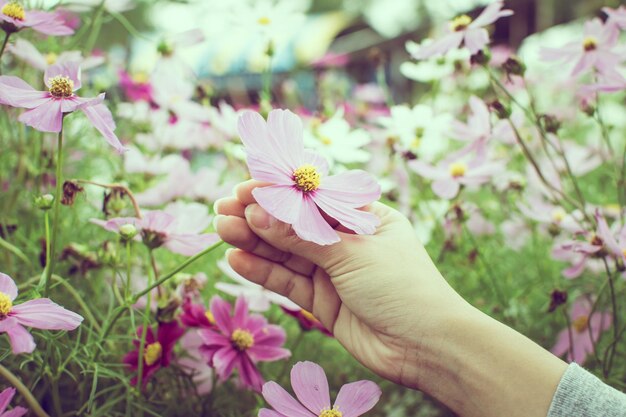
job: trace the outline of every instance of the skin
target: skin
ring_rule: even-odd
[[[267,214],[253,199],[252,189],[268,184],[248,180],[235,188],[234,196],[216,201],[215,227],[222,239],[237,248],[228,251],[227,258],[234,270],[249,280],[287,297],[316,316],[346,349],[365,366],[382,377],[410,388],[421,390],[433,396],[461,416],[500,417],[504,415],[514,417],[546,416],[554,393],[567,365],[532,341],[474,308],[452,289],[442,276],[417,238],[408,220],[399,212],[381,203],[375,203],[363,209],[379,215],[382,222],[374,236],[352,234],[332,219],[327,219],[341,236],[341,242],[330,246],[321,246],[299,239],[290,227]]]

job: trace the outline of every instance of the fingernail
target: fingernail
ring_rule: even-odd
[[[229,256],[229,255],[232,251],[233,253],[234,248],[228,248],[225,252],[225,257],[227,261]]]
[[[219,221],[226,216],[222,215],[216,215],[213,219],[212,223],[214,231],[215,230],[217,230],[217,226]]]
[[[259,229],[268,229],[271,225],[273,218],[262,208],[256,204],[252,204],[247,206],[245,210],[245,214],[246,218],[251,225]]]
[[[219,199],[215,201],[212,207],[213,211],[213,213],[217,214],[218,212],[218,206],[220,202],[223,199]]]

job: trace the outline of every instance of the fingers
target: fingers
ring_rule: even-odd
[[[220,215],[244,217],[245,208],[246,206],[239,201],[236,197],[228,197],[219,199],[215,202],[213,208],[215,214]]]
[[[252,195],[252,190],[255,188],[268,186],[273,184],[258,181],[254,180],[248,180],[237,185],[234,190],[235,196],[243,205],[247,205],[252,204],[257,202]]]
[[[311,311],[313,307],[313,282],[310,278],[297,273],[279,264],[266,259],[238,249],[228,252],[228,261],[233,269],[238,273],[250,281],[258,284],[271,291],[275,292],[288,298],[306,310]]]

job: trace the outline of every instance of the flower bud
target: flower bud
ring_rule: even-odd
[[[40,209],[44,211],[50,210],[52,208],[54,201],[54,196],[50,194],[45,194],[35,198],[35,205]]]
[[[493,112],[497,115],[499,119],[504,120],[509,119],[511,115],[511,109],[507,106],[504,105],[501,101],[497,100],[496,100],[489,104],[489,106]]]
[[[555,311],[559,306],[564,304],[567,302],[568,294],[566,291],[561,291],[557,289],[554,289],[550,295],[550,299],[551,299],[550,305],[547,312],[551,313]]]
[[[61,201],[61,204],[69,206],[73,205],[77,194],[83,192],[84,188],[80,186],[77,182],[73,181],[65,181],[63,185],[63,193]]]
[[[502,69],[506,72],[509,77],[513,75],[523,77],[525,73],[526,69],[525,65],[519,58],[515,56],[510,56],[502,65]]]
[[[172,47],[169,43],[165,41],[161,41],[157,46],[157,52],[164,56],[171,56],[173,52],[173,48]]]
[[[128,223],[121,226],[120,226],[119,230],[119,234],[123,241],[128,241],[132,239],[137,235],[138,231],[136,227],[132,224]]]
[[[470,57],[470,63],[473,65],[485,66],[490,62],[492,55],[491,57],[491,52],[487,49],[483,50],[481,50],[474,54]]]
[[[552,115],[545,114],[540,117],[541,123],[545,131],[549,133],[556,134],[561,127],[561,123],[556,117]]]

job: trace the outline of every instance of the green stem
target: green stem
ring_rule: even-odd
[[[131,258],[131,241],[130,239],[126,241],[126,254],[127,262],[126,277],[126,281],[124,293],[124,300],[128,300],[130,296],[131,274],[132,259]]]
[[[51,383],[51,386],[53,405],[55,412],[57,416],[63,416],[62,404],[61,403],[60,394],[58,384],[58,379],[54,378],[53,379]]]
[[[4,367],[5,366],[0,365],[0,375],[6,379],[9,383],[11,385],[17,389],[17,390],[22,396],[28,405],[30,410],[34,414],[39,417],[50,417],[42,408],[39,403],[35,398],[28,388],[22,383],[20,379],[15,376],[11,371]]]
[[[49,292],[50,278],[52,276],[55,264],[55,255],[58,236],[58,226],[60,214],[60,204],[63,181],[62,176],[63,150],[62,148],[63,144],[63,125],[58,135],[57,146],[56,186],[55,197],[53,204],[54,215],[52,232],[50,258],[50,264],[46,266],[44,282],[44,297],[47,297]]]
[[[605,355],[606,362],[603,365],[604,374],[605,378],[608,378],[613,364],[613,360],[616,346],[620,337],[618,318],[619,317],[618,313],[616,297],[613,278],[605,256],[603,260],[607,276],[612,307],[613,322],[612,325],[614,331],[614,335],[612,343],[607,348]]]
[[[0,48],[0,75],[2,74],[2,70],[1,59],[3,55],[7,45],[10,37],[10,33],[7,32],[5,36],[4,40],[1,47]]]
[[[152,298],[152,293],[148,291],[147,298],[142,324],[142,329],[139,348],[138,355],[138,369],[137,382],[136,386],[140,392],[142,391],[144,362],[144,354],[146,342],[147,332],[151,310],[150,310]],[[152,249],[149,249],[150,260],[154,269],[155,264]],[[155,275],[151,277],[150,281],[156,281],[156,268],[153,272]],[[140,416],[143,416],[143,411],[140,411]]]
[[[2,247],[11,252],[18,257],[23,261],[28,264],[32,263],[31,262],[20,249],[5,240],[1,237],[0,238],[0,247]]]
[[[173,270],[163,276],[158,280],[154,283],[150,285],[142,291],[133,296],[133,304],[137,302],[141,297],[147,294],[155,288],[161,285],[178,273],[184,269],[189,265],[197,260],[206,254],[209,253],[220,246],[225,243],[223,241],[219,241],[213,245],[193,256],[188,259]]]

